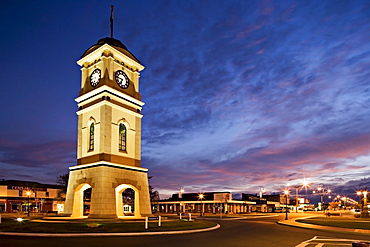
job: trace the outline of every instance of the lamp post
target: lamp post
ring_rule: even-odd
[[[180,187],[179,195],[180,203],[180,217],[181,219],[181,214],[183,210],[182,209],[182,195],[184,192],[185,191],[183,187]]]
[[[288,220],[288,200],[289,190],[285,189],[287,190],[284,190],[285,200],[285,211],[286,215],[285,216],[285,220]]]
[[[295,188],[295,203],[296,213],[298,213],[299,201],[299,189],[301,189],[305,188],[306,190],[306,192],[310,184],[306,178],[304,178],[304,179],[300,181],[302,182],[298,184],[300,185],[291,186]],[[286,188],[289,192],[289,187],[292,185],[289,183],[287,183]]]
[[[338,194],[334,200],[336,199],[338,203],[338,208],[342,208],[340,207],[344,208],[344,203],[342,204],[341,196],[339,195]]]
[[[295,186],[296,194],[295,203],[296,203],[295,207],[296,205],[296,213],[298,213],[298,202],[299,198],[298,194],[298,190],[300,186]]]
[[[361,210],[361,217],[365,218],[369,218],[369,215],[367,203],[367,194],[368,194],[367,190],[359,190],[361,191],[357,191],[356,194],[360,196],[363,195],[363,204]]]
[[[30,216],[30,198],[31,192],[29,191],[27,191],[26,194],[28,197],[27,212],[27,216]]]
[[[259,193],[260,199],[259,203],[261,206],[261,212],[267,211],[267,208],[264,210],[264,206],[263,208],[264,205],[262,201],[263,194],[265,191],[266,190],[262,187],[260,187],[260,189]],[[265,206],[267,207],[267,205]]]
[[[260,197],[260,201],[262,198],[264,192],[265,194],[265,189],[262,187],[260,187],[260,192],[259,193]]]
[[[204,193],[203,195],[202,193],[198,195],[199,199],[201,202],[201,211],[200,216],[203,216],[203,205]]]
[[[314,189],[313,194],[317,194],[316,193],[320,195],[320,204],[321,204],[319,209],[321,210],[323,209],[321,207],[322,205],[325,212],[325,208],[324,204],[325,204],[324,198],[325,194],[329,194],[328,198],[331,198],[330,193],[332,192],[331,189],[326,189],[321,186],[319,186],[318,188],[317,186],[317,191],[315,191]]]

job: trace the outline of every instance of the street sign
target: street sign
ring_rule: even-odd
[[[159,220],[159,217],[148,217],[149,222],[150,221],[155,220]]]

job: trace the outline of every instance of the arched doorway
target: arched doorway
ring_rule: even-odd
[[[73,210],[71,217],[74,217],[79,218],[83,217],[84,211],[84,191],[92,187],[89,184],[85,183],[84,184],[80,184],[74,191]]]
[[[134,211],[133,213],[134,217],[140,217],[140,210],[139,197],[139,193],[138,189],[131,185],[125,184],[121,184],[115,188],[116,202],[116,211],[117,217],[124,217],[125,215],[124,210],[131,210],[131,206],[129,205],[130,207],[125,206],[125,209],[124,206],[122,194],[126,189],[132,189],[134,193],[133,198],[134,196],[134,203],[133,205]]]

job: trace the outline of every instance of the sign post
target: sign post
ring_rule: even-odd
[[[146,217],[145,220],[145,229],[148,229],[149,227],[149,221],[154,221],[158,220],[158,225],[160,228],[161,224],[161,216],[156,216],[158,217]]]

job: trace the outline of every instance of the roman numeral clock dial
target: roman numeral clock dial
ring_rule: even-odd
[[[117,70],[119,71],[116,71],[115,75],[115,79],[117,83],[121,88],[126,89],[129,87],[129,81],[128,76],[121,70]]]
[[[95,87],[96,86],[97,86],[101,78],[101,70],[99,69],[95,69],[90,76],[90,82],[91,86]]]

